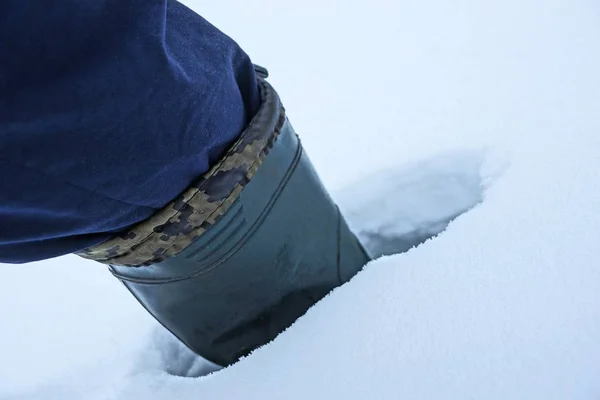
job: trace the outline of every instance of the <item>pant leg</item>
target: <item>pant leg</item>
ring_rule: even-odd
[[[155,214],[210,168],[237,138],[258,109],[260,102],[252,62],[236,43],[197,14],[174,0],[133,0],[105,1],[58,0],[50,6],[36,0],[9,0],[0,4],[0,163],[0,262],[21,263],[71,253],[102,242],[131,226]]]

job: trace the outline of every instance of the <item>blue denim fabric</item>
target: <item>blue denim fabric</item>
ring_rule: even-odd
[[[48,258],[76,251],[101,242],[130,226],[147,218],[178,195],[215,162],[239,135],[256,111],[260,102],[252,62],[236,43],[201,17],[174,0],[8,0],[0,3],[0,262],[20,263]]]

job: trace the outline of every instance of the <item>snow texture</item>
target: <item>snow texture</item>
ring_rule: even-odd
[[[381,0],[276,2],[270,1],[197,1],[187,3],[239,42],[255,61],[269,68],[292,121],[321,176],[361,237],[373,246],[384,236],[391,239],[376,250],[383,255],[430,239],[404,253],[382,257],[368,264],[355,278],[326,297],[279,337],[232,367],[199,378],[214,368],[186,351],[154,322],[102,266],[69,256],[23,266],[0,267],[0,399],[170,400],[223,399],[595,399],[600,397],[600,264],[597,253],[600,228],[600,41],[600,6],[594,0],[509,0],[501,2],[423,0],[419,2]]]

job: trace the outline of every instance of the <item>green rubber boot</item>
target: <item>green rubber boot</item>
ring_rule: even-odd
[[[365,249],[349,229],[343,217],[325,189],[285,115],[277,94],[269,84],[259,79],[262,103],[258,113],[231,151],[213,171],[198,184],[206,204],[188,210],[176,202],[172,207],[182,214],[178,217],[154,226],[152,234],[162,235],[168,245],[150,247],[154,259],[143,258],[135,262],[124,262],[152,240],[147,238],[129,247],[123,244],[132,237],[139,237],[135,230],[120,237],[121,243],[99,249],[88,249],[83,256],[89,258],[102,252],[108,257],[98,260],[111,264],[111,271],[156,319],[197,354],[221,366],[229,365],[274,338],[328,293],[354,276],[370,259]],[[243,148],[252,152],[242,169],[235,165]],[[182,248],[172,255],[164,249],[178,246]],[[186,236],[182,244],[170,240]],[[202,216],[191,223],[194,213]],[[208,205],[219,203],[216,211]]]

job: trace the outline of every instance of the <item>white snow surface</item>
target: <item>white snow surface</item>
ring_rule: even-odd
[[[290,117],[319,173],[357,231],[400,235],[412,231],[443,232],[408,252],[375,260],[347,284],[335,290],[275,340],[233,366],[204,377],[183,377],[170,374],[201,375],[207,367],[180,348],[102,266],[71,256],[20,266],[0,266],[0,399],[170,400],[215,399],[600,399],[600,264],[598,255],[600,227],[600,4],[596,0],[419,1],[391,0],[219,1],[190,1],[186,3],[240,43],[256,62],[268,67]],[[440,221],[462,214],[447,226]]]

